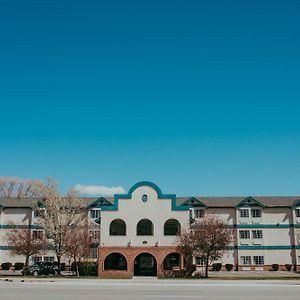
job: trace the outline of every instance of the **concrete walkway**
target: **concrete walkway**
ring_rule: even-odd
[[[188,299],[213,300],[217,299],[232,300],[254,300],[264,300],[268,299],[277,300],[299,300],[300,287],[299,280],[244,280],[240,281],[232,280],[180,280],[173,279],[159,280],[151,278],[134,278],[134,280],[122,280],[60,279],[36,280],[34,279],[22,282],[20,278],[12,278],[12,282],[0,280],[0,299],[13,300],[19,299],[26,300],[45,300],[81,300],[90,299],[113,300],[117,299],[128,300],[137,300]]]

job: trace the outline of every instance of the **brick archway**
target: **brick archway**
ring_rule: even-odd
[[[137,255],[134,260],[134,276],[157,276],[157,259],[151,254],[147,252],[144,252]]]
[[[101,247],[98,249],[99,253],[98,257],[98,276],[105,278],[132,278],[134,275],[134,264],[135,258],[139,255],[143,253],[148,253],[151,255],[153,255],[156,260],[157,264],[157,276],[160,277],[164,276],[163,271],[163,263],[165,258],[168,254],[176,252],[176,247],[161,247]],[[128,267],[126,271],[124,270],[104,270],[104,261],[106,256],[114,252],[122,254],[126,258]]]

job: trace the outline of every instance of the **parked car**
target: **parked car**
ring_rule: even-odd
[[[27,267],[26,267],[21,271],[23,276],[28,275],[38,276],[39,275],[57,275],[58,273],[58,263],[56,262],[37,262],[32,265]]]

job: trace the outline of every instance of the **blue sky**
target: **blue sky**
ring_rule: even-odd
[[[0,0],[0,175],[42,179],[51,175],[59,180],[62,193],[74,185],[122,186],[126,191],[135,183],[142,180],[154,181],[165,192],[183,195],[300,195],[300,189],[300,32],[300,1],[174,1],[26,1]]]

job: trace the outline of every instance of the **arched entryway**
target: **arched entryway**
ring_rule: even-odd
[[[157,276],[157,263],[156,259],[152,254],[148,253],[141,253],[135,258],[134,263],[134,276]]]
[[[180,254],[175,252],[168,254],[165,258],[163,262],[163,269],[166,270],[174,270],[172,269],[176,268],[180,269]]]

